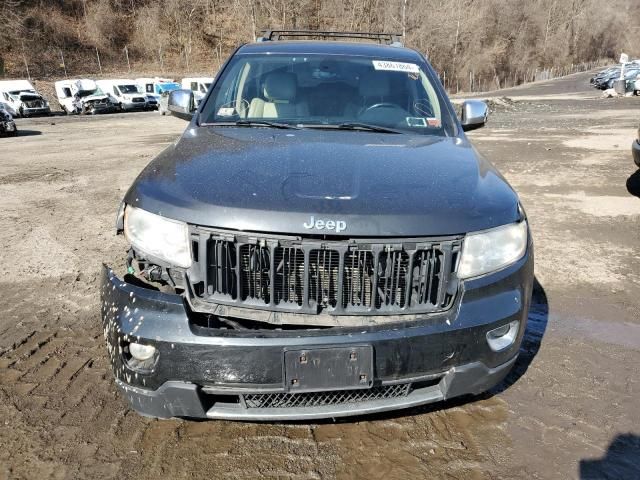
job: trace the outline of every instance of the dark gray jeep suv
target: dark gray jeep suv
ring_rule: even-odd
[[[459,121],[435,73],[423,56],[382,35],[364,35],[380,42],[281,40],[298,32],[268,32],[262,41],[239,47],[223,67],[197,110],[190,91],[173,91],[168,104],[173,114],[192,119],[184,134],[145,168],[124,197],[116,225],[131,245],[124,279],[105,266],[102,281],[103,325],[116,382],[133,409],[148,416],[262,420],[327,418],[400,409],[484,391],[501,381],[514,364],[525,328],[533,281],[533,249],[525,214],[513,189],[468,141],[463,131],[484,125],[488,111],[482,102],[466,101]],[[321,37],[341,35],[322,32]]]

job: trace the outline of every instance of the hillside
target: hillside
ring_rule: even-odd
[[[640,57],[640,43],[634,23],[640,16],[640,3],[635,0],[611,0],[604,9],[600,0],[251,0],[4,0],[0,4],[0,17],[4,20],[0,35],[0,76],[43,78],[63,77],[67,75],[96,75],[133,70],[150,73],[215,71],[237,45],[252,40],[262,28],[315,29],[354,31],[390,31],[405,35],[405,44],[424,52],[452,90],[487,88],[517,84],[532,77],[536,71],[618,56],[621,51]]]

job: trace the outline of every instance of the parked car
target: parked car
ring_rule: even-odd
[[[213,78],[209,77],[192,77],[188,78],[183,78],[181,83],[183,89],[188,89],[193,92],[196,103],[199,103],[204,97],[213,81]]]
[[[11,114],[13,118],[17,117],[18,115],[16,111],[14,110],[12,106],[7,103],[5,103],[0,100],[0,108],[1,108]]]
[[[50,108],[48,103],[39,92],[38,93],[30,82],[26,80],[10,80],[6,81],[0,81],[0,100],[4,103],[8,104],[17,115],[23,117],[38,115],[46,115],[50,114]]]
[[[6,108],[4,103],[0,103],[0,136],[13,136],[17,135],[17,128],[14,121],[12,116]]]
[[[55,82],[55,89],[59,104],[62,110],[69,115],[74,114],[90,114],[109,113],[116,110],[116,104],[112,101],[111,97],[100,90],[95,81],[88,79],[70,79]]]
[[[97,80],[96,82],[101,91],[111,96],[114,102],[120,110],[125,111],[144,110],[149,109],[149,104],[146,95],[139,92],[136,82],[132,80],[122,79],[114,80]]]
[[[640,168],[640,128],[639,126],[637,137],[634,141],[632,145],[632,153],[634,161],[637,167]]]
[[[634,86],[637,78],[640,74],[640,67],[635,67],[628,66],[624,71],[624,78],[626,86],[627,86],[626,91],[633,91],[635,90]]]
[[[181,88],[180,84],[177,83],[170,79],[164,79],[156,77],[157,78],[140,78],[136,79],[137,84],[141,93],[145,93],[148,99],[150,98],[154,98],[156,103],[156,109],[164,116],[167,112],[167,99],[169,92]]]
[[[620,67],[614,67],[606,71],[599,75],[594,78],[594,87],[603,90],[613,87],[613,82],[620,78]]]
[[[464,133],[486,124],[488,105],[478,100],[466,100],[459,120],[434,70],[421,53],[404,47],[392,35],[360,34],[387,44],[331,41],[281,41],[282,32],[270,32],[259,42],[241,46],[226,63],[197,109],[193,90],[171,91],[168,105],[173,114],[191,119],[185,133],[145,168],[123,198],[116,225],[130,245],[124,278],[104,266],[101,282],[103,327],[116,384],[133,409],[147,416],[261,420],[330,418],[405,408],[487,390],[503,380],[516,361],[526,325],[533,283],[533,246],[525,212],[515,192],[497,169],[477,152]],[[306,32],[324,38],[336,33]]]

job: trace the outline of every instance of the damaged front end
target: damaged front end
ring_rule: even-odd
[[[127,260],[127,272],[121,280],[110,268],[104,266],[102,280],[102,311],[104,332],[117,385],[133,409],[143,414],[161,418],[184,417],[262,420],[327,418],[405,408],[470,393],[480,393],[503,379],[515,361],[526,322],[531,288],[533,257],[531,246],[526,256],[498,274],[462,283],[454,274],[461,243],[461,237],[394,240],[320,241],[298,237],[256,234],[243,234],[183,224],[122,207],[117,230],[124,232],[131,246]],[[504,329],[509,324],[512,341],[496,350],[488,340],[491,332]],[[327,377],[325,369],[341,373]]]
[[[83,98],[81,105],[81,114],[87,114],[91,115],[103,113],[110,113],[116,111],[117,107],[111,100],[109,96],[102,96],[95,98]]]
[[[18,96],[20,101],[19,112],[20,116],[25,117],[40,115],[50,115],[50,108],[49,104],[40,94],[27,92],[29,93],[20,93]]]
[[[0,107],[0,135],[13,136],[17,135],[17,128],[13,119],[11,115],[5,110]]]

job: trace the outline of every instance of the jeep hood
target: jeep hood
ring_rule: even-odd
[[[125,202],[160,215],[194,224],[249,231],[300,234],[336,234],[329,229],[305,228],[311,218],[345,222],[346,226],[339,236],[424,236],[457,234],[485,229],[517,221],[519,214],[517,195],[492,165],[481,157],[466,139],[421,135],[387,134],[358,131],[313,130],[279,130],[267,128],[203,127],[188,129],[176,143],[165,150],[143,170],[126,195]]]

